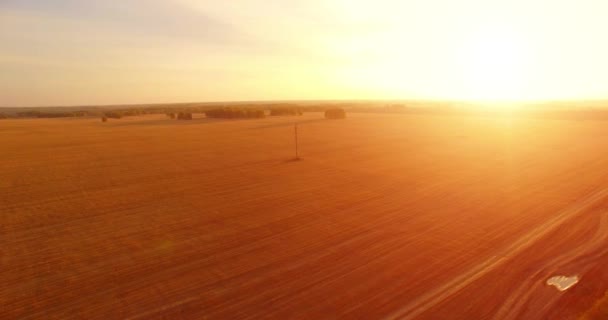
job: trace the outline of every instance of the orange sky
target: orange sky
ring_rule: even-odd
[[[232,100],[316,99],[472,99],[481,100],[598,99],[608,98],[608,21],[608,2],[587,0],[570,1],[548,0],[525,1],[445,0],[398,1],[394,0],[357,1],[353,0],[251,0],[229,1],[161,0],[92,1],[82,0],[5,0],[0,3],[0,105],[58,105]]]

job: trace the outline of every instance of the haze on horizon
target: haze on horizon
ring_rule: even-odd
[[[358,1],[338,0],[247,0],[226,2],[185,0],[126,0],[118,2],[81,0],[2,0],[0,4],[0,106],[59,105],[239,100],[335,99],[461,99],[484,100],[608,99],[608,22],[605,18],[608,2],[597,0],[532,1],[434,0],[399,1],[395,0]]]

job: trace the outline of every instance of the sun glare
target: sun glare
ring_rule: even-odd
[[[503,108],[513,102],[536,99],[547,91],[544,86],[552,80],[537,76],[539,67],[535,62],[539,45],[532,34],[526,33],[527,28],[515,24],[516,19],[508,14],[497,13],[494,21],[484,15],[470,15],[469,21],[461,23],[453,20],[440,21],[427,27],[424,33],[407,34],[411,27],[407,22],[391,20],[379,31],[366,33],[359,36],[328,43],[328,51],[338,56],[346,56],[351,63],[343,69],[342,78],[345,82],[352,84],[361,92],[373,92],[384,97],[399,97],[411,94],[418,94],[420,98],[441,99],[459,99],[486,103],[494,108]],[[354,11],[356,6],[351,6],[349,10]],[[412,43],[420,44],[413,47]]]
[[[474,36],[463,44],[461,57],[463,72],[463,85],[465,90],[464,95],[468,98],[477,100],[506,101],[527,99],[526,92],[526,85],[528,66],[526,52],[527,48],[523,40],[515,34],[506,32],[487,31]]]

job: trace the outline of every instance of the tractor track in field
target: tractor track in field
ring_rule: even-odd
[[[430,310],[435,306],[444,301],[472,283],[510,260],[524,250],[530,247],[542,238],[560,226],[566,221],[583,212],[591,208],[596,204],[608,196],[608,189],[603,189],[592,194],[581,201],[577,202],[561,211],[551,219],[544,224],[533,229],[504,249],[498,254],[491,257],[442,285],[422,295],[417,299],[389,315],[386,319],[400,319],[404,320],[413,319]]]

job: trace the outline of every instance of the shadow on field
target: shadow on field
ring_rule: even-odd
[[[298,162],[302,161],[302,158],[296,157],[298,158],[295,157],[288,159],[282,161],[281,164],[286,164],[291,163]]]

